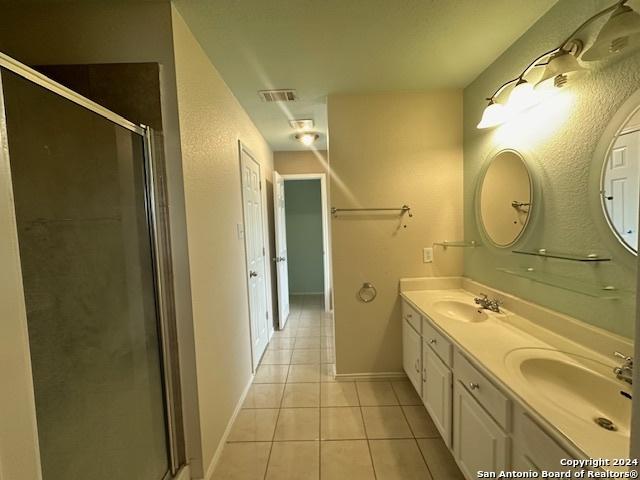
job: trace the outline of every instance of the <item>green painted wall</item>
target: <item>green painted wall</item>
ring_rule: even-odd
[[[320,180],[287,180],[285,184],[285,199],[288,261],[289,287],[291,294],[302,293],[324,293],[323,264],[321,189]]]
[[[534,267],[541,271],[573,278],[596,284],[612,284],[635,292],[637,258],[625,251],[606,227],[599,204],[598,184],[591,181],[595,170],[601,168],[604,158],[596,158],[596,147],[615,112],[640,86],[640,50],[597,64],[589,64],[591,71],[564,88],[557,95],[505,125],[492,130],[477,130],[476,125],[486,104],[485,98],[505,81],[516,76],[535,56],[555,46],[585,19],[612,2],[600,0],[563,0],[557,4],[473,82],[464,90],[464,147],[465,235],[467,239],[482,239],[475,217],[475,192],[482,168],[489,156],[499,148],[513,148],[521,152],[534,172],[541,194],[535,202],[532,220],[525,236],[515,246],[523,248],[542,248],[572,252],[605,251],[612,255],[614,261],[594,266],[565,261],[539,259],[511,253],[511,249],[501,250],[487,245],[465,252],[465,274],[481,282],[575,317],[591,324],[628,337],[632,336],[635,311],[635,296],[631,294],[623,300],[603,300],[536,283],[499,272],[496,267]],[[594,37],[593,29],[589,34],[580,36],[589,43]]]

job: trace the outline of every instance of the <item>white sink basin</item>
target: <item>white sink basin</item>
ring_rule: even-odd
[[[473,305],[454,300],[444,300],[442,301],[438,301],[433,304],[433,309],[438,313],[449,318],[463,322],[471,322],[469,323],[482,322],[488,318],[488,314],[478,307]]]
[[[620,391],[631,391],[626,384],[617,380],[612,371],[612,367],[593,360],[575,356],[566,353],[543,349],[526,348],[512,351],[505,356],[506,367],[520,380],[524,382],[535,392],[531,398],[543,404],[552,405],[577,422],[581,431],[588,436],[622,437],[629,438],[631,410],[631,400],[623,396]],[[598,423],[605,423],[608,429]]]

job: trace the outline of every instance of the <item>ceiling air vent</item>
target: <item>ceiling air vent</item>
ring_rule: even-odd
[[[291,89],[276,89],[272,90],[263,90],[257,91],[261,99],[266,102],[286,102],[295,101],[297,98],[295,90]]]
[[[292,128],[299,131],[305,131],[313,129],[314,125],[314,121],[311,119],[293,119],[288,121],[291,127]]]

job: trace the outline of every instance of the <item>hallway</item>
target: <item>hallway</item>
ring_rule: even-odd
[[[285,330],[275,333],[258,369],[252,386],[233,427],[213,478],[229,480],[267,479],[271,480],[302,479],[337,479],[418,480],[431,479],[442,480],[463,478],[411,385],[406,381],[334,381],[333,318],[322,310],[322,296],[308,296],[291,297],[291,314]]]

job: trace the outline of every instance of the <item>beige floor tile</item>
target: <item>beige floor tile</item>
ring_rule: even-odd
[[[432,420],[424,406],[403,406],[402,409],[403,409],[408,422],[413,433],[416,438],[438,438],[440,435]]]
[[[241,442],[270,441],[272,440],[278,416],[278,409],[242,409],[239,413],[233,425],[228,438],[228,442]]]
[[[391,382],[392,386],[401,405],[423,405],[422,400],[421,400],[411,382],[402,380],[404,381],[395,381]]]
[[[317,480],[319,477],[319,442],[315,441],[306,442],[275,442],[272,449],[266,476],[266,480]]]
[[[431,473],[436,480],[464,480],[464,476],[459,469],[451,453],[440,437],[436,439],[418,439],[417,441],[420,449]]]
[[[376,474],[378,480],[431,480],[431,476],[429,472],[414,438],[409,440],[371,440],[370,445],[371,453]]]
[[[321,377],[320,381],[323,382],[335,382],[335,364],[322,364],[321,369]]]
[[[287,378],[289,369],[289,365],[260,365],[257,370],[254,379],[254,384],[259,383],[286,383]]]
[[[321,343],[320,337],[297,337],[295,343],[295,349],[312,349],[319,350]]]
[[[266,408],[280,408],[280,404],[282,399],[285,384],[262,384],[258,383],[251,386],[248,392],[242,407],[243,409]]]
[[[278,331],[274,333],[273,338],[284,338],[295,337],[297,332],[297,327],[286,326],[284,330]]]
[[[271,442],[251,442],[247,443],[227,443],[224,447],[222,454],[213,474],[212,480],[263,480],[266,470],[271,448]]]
[[[301,364],[299,365],[291,365],[289,368],[289,373],[287,381],[290,383],[313,382],[319,382],[320,378],[320,364]]]
[[[291,360],[291,364],[320,364],[320,350],[304,349],[295,349],[292,356]]]
[[[334,350],[334,340],[333,336],[325,336],[321,337],[321,348]]]
[[[321,326],[322,322],[320,319],[319,315],[306,315],[301,317],[299,323],[299,327],[306,328],[316,328]]]
[[[303,407],[320,407],[320,383],[288,383],[285,388],[282,404],[282,408]]]
[[[332,383],[321,383],[321,406],[326,407],[355,406],[359,405],[355,382],[334,382]]]
[[[320,337],[320,326],[316,327],[298,328],[296,335],[298,337]]]
[[[377,406],[398,405],[398,401],[390,382],[357,382],[357,387],[361,405],[366,406]]]
[[[362,419],[362,415],[359,407],[332,407],[321,409],[321,440],[328,440],[366,439],[366,436]]]
[[[265,352],[261,361],[261,365],[276,364],[288,364],[290,363],[293,350],[285,349],[287,350],[274,350]]]
[[[269,345],[272,350],[279,349],[293,349],[295,342],[295,337],[273,337]]]
[[[319,440],[319,425],[320,421],[318,408],[282,408],[280,412],[278,420],[274,439],[278,441],[297,440]]]
[[[371,439],[413,438],[413,435],[406,420],[401,407],[397,406],[367,406],[362,408],[367,437]]]
[[[334,441],[322,442],[321,449],[321,480],[375,480],[375,477],[367,442],[363,440],[357,440],[353,441]]]
[[[335,352],[331,349],[325,349],[321,350],[321,363],[335,363]]]

